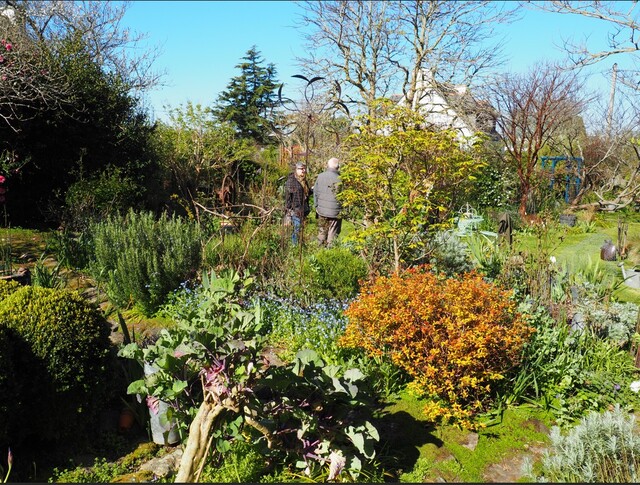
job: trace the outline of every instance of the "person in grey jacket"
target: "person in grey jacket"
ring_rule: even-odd
[[[341,205],[335,196],[338,192],[340,183],[339,168],[339,160],[336,158],[330,158],[327,163],[327,169],[323,172],[319,174],[313,187],[314,201],[318,222],[318,243],[323,246],[330,246],[336,237],[340,234],[342,221],[340,215],[341,209]]]

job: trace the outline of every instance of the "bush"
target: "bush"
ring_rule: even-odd
[[[550,430],[551,448],[545,451],[542,461],[542,476],[537,480],[555,483],[567,482],[580,483],[637,483],[639,478],[640,464],[640,437],[635,427],[635,417],[623,411],[616,405],[612,410],[602,413],[592,412],[566,434],[562,435],[560,428],[555,426]]]
[[[22,287],[17,281],[0,280],[0,301],[3,300],[12,294],[20,288]]]
[[[98,308],[81,297],[77,292],[27,286],[21,288],[0,303],[0,321],[13,336],[13,343],[22,347],[22,352],[13,351],[20,360],[20,367],[14,362],[14,367],[20,370],[18,388],[27,392],[19,391],[17,396],[13,396],[16,409],[10,409],[0,420],[10,422],[15,419],[26,427],[15,430],[24,436],[32,434],[44,439],[56,439],[76,434],[80,428],[94,418],[109,395],[109,384],[110,345],[108,324]],[[29,422],[20,422],[25,416]]]
[[[521,349],[533,330],[522,319],[508,293],[494,285],[486,282],[477,273],[469,273],[456,278],[449,278],[431,273],[429,265],[408,270],[403,274],[377,278],[363,287],[359,296],[345,312],[350,321],[340,343],[352,347],[362,347],[371,355],[389,354],[393,362],[408,372],[413,379],[411,386],[430,400],[424,411],[429,419],[456,420],[464,425],[472,427],[471,419],[475,413],[486,411],[496,385],[518,363]]]
[[[429,244],[429,249],[431,253],[430,264],[438,271],[444,273],[448,276],[452,276],[473,270],[473,264],[468,255],[467,245],[457,236],[452,231],[440,231],[435,234],[433,239]]]
[[[366,278],[368,271],[365,261],[360,256],[353,254],[349,249],[337,247],[320,250],[306,259],[303,270],[310,282],[307,290],[318,299],[327,299],[344,300],[352,298],[358,293],[360,280]]]
[[[65,195],[65,202],[62,215],[64,227],[73,231],[81,231],[87,228],[91,222],[101,220],[110,215],[115,215],[119,211],[133,207],[141,197],[141,190],[132,177],[126,175],[123,169],[118,167],[110,167],[91,179],[82,179],[70,185]]]
[[[628,351],[620,348],[617,343],[609,338],[601,338],[589,328],[574,332],[565,322],[556,322],[544,307],[539,306],[534,312],[523,304],[523,310],[530,325],[536,329],[534,336],[524,345],[520,367],[517,373],[503,385],[504,397],[507,404],[525,401],[534,401],[552,412],[559,424],[575,421],[591,410],[601,410],[617,402],[623,402],[636,407],[640,402],[637,395],[630,390],[629,385],[636,377],[637,373],[633,358]]]
[[[195,275],[201,261],[200,229],[198,225],[175,217],[169,217],[165,214],[156,220],[152,213],[137,213],[130,209],[125,217],[111,217],[106,222],[95,224],[92,228],[94,239],[96,260],[91,270],[97,281],[105,283],[107,295],[114,304],[120,307],[127,307],[132,301],[146,317],[153,315],[164,301],[169,293],[177,288],[184,281]]]

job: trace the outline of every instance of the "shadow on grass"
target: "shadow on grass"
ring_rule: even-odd
[[[378,430],[380,437],[376,452],[378,457],[382,463],[383,468],[390,474],[386,481],[396,481],[401,474],[413,469],[420,456],[420,447],[427,444],[432,444],[438,447],[443,446],[443,442],[432,433],[436,429],[432,423],[426,420],[419,420],[406,411],[397,411],[393,412],[386,412],[374,420],[374,424]]]

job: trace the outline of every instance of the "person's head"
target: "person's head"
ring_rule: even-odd
[[[340,163],[339,159],[334,157],[332,158],[330,158],[327,163],[327,167],[330,169],[338,170]]]
[[[302,162],[297,162],[295,168],[295,173],[297,177],[302,177],[306,176],[306,165]]]

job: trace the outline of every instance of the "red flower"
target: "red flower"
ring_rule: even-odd
[[[6,42],[5,47],[7,51],[11,51],[12,49],[12,45],[11,43],[7,43]]]
[[[0,184],[4,183],[6,180],[5,176],[1,175],[0,176]]]

